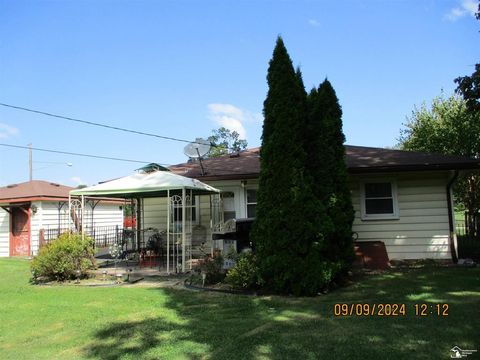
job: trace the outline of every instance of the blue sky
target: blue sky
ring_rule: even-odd
[[[480,23],[472,16],[479,3],[472,0],[416,1],[52,1],[0,1],[0,102],[173,137],[193,140],[197,137],[208,137],[213,129],[225,125],[244,134],[251,147],[260,145],[263,103],[267,90],[266,73],[277,35],[282,36],[295,65],[301,68],[307,90],[329,77],[336,91],[343,109],[344,130],[348,144],[383,147],[395,145],[402,124],[416,105],[429,101],[443,90],[448,96],[455,90],[454,77],[471,74],[480,57]],[[0,143],[37,147],[171,164],[186,161],[183,149],[185,144],[96,128],[0,107]],[[34,177],[74,186],[79,183],[92,184],[102,180],[126,175],[139,166],[137,164],[34,152]],[[28,181],[28,151],[0,147],[0,185]]]

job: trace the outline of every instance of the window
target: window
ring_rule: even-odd
[[[223,206],[223,211],[224,221],[237,218],[236,217],[235,206],[234,197],[234,193],[229,191],[225,192],[222,192],[221,195]]]
[[[396,184],[393,182],[367,182],[362,184],[361,193],[361,202],[362,218],[363,220],[374,219],[398,219],[398,208],[396,190]]]
[[[248,218],[252,218],[256,217],[257,194],[257,189],[247,189],[247,198],[246,202],[247,208],[247,216]]]
[[[192,196],[191,211],[192,217],[191,222],[194,224],[199,224],[199,196]],[[170,211],[173,211],[173,218],[175,222],[181,222],[182,220],[182,207],[180,204],[180,206]],[[187,215],[186,219],[188,220],[189,216],[190,206],[186,206],[185,209]]]

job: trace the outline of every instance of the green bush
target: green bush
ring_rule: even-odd
[[[43,280],[54,280],[61,281],[71,279],[76,279],[78,269],[80,272],[80,277],[85,277],[87,270],[95,267],[94,250],[94,239],[86,236],[83,240],[81,234],[63,233],[59,238],[52,241],[45,246],[41,248],[38,254],[33,260],[31,264],[31,270],[33,275],[34,281]]]
[[[236,288],[247,289],[253,289],[258,287],[259,283],[259,273],[256,258],[254,254],[250,252],[247,252],[240,255],[234,267],[230,269],[227,273],[226,278],[226,282]]]
[[[220,282],[224,279],[225,274],[223,270],[224,259],[220,253],[217,252],[213,254],[213,257],[209,254],[204,257],[200,262],[199,266],[198,266],[196,270],[206,274],[205,284],[214,284]]]
[[[458,257],[466,259],[466,258],[470,258],[476,261],[476,262],[480,262],[480,239],[475,238],[467,235],[457,235],[458,247]]]

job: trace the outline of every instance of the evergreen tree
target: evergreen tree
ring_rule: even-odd
[[[317,272],[311,271],[312,267],[318,269],[322,274],[325,270],[320,255],[322,235],[318,232],[316,214],[321,205],[312,194],[312,180],[304,174],[306,155],[303,145],[304,129],[307,117],[306,108],[306,95],[300,73],[295,71],[282,39],[279,36],[270,62],[267,77],[269,89],[264,105],[264,120],[260,158],[261,169],[260,173],[256,217],[251,236],[255,244],[259,263],[260,275],[265,288],[281,293],[310,294],[316,293],[324,283],[316,278]]]
[[[347,169],[345,161],[345,149],[344,145],[345,139],[342,129],[342,111],[335,92],[330,82],[326,79],[317,89],[313,89],[308,96],[308,102],[309,112],[307,130],[305,137],[306,143],[305,147],[308,155],[307,172],[315,180],[314,194],[326,208],[327,216],[322,217],[321,231],[325,238],[324,247],[322,251],[324,257],[343,269],[348,268],[354,258],[352,235],[352,226],[354,215],[350,192],[347,181]]]

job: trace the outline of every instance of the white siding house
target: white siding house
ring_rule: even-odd
[[[448,172],[424,174],[413,173],[403,174],[380,174],[365,176],[360,175],[352,176],[350,185],[355,213],[355,218],[352,230],[358,235],[357,241],[384,241],[390,259],[419,259],[423,258],[446,259],[451,259],[449,244],[449,227],[446,188],[450,176]],[[378,182],[394,184],[392,202],[394,213],[385,217],[365,216],[365,184]],[[223,192],[233,192],[235,201],[235,218],[249,218],[248,209],[252,212],[256,203],[249,201],[253,192],[258,188],[258,181],[254,180],[241,181],[237,180],[222,181],[209,181],[210,184]]]
[[[461,157],[354,146],[346,146],[346,161],[350,176],[350,185],[355,215],[353,226],[354,237],[358,243],[374,241],[379,241],[385,244],[389,259],[401,260],[406,259],[455,259],[457,254],[450,251],[452,247],[456,250],[456,238],[454,234],[454,220],[451,197],[451,183],[462,169],[480,169],[479,160]],[[259,159],[259,147],[235,154],[204,160],[202,171],[198,163],[191,162],[174,166],[170,170],[182,175],[196,178],[228,194],[228,201],[224,202],[224,217],[247,218],[255,217],[256,193],[260,168]]]
[[[454,171],[442,169],[437,171],[415,171],[359,173],[350,174],[350,186],[355,214],[353,230],[357,242],[380,241],[385,244],[389,259],[420,259],[427,258],[448,260],[452,257],[450,240],[449,211],[447,192],[447,186],[452,178]],[[221,191],[223,220],[234,219],[255,218],[256,192],[258,188],[258,177],[251,176],[234,179],[217,179],[210,172],[210,178],[200,179]],[[212,233],[211,196],[195,196],[194,203],[192,227],[192,239],[211,245]],[[167,229],[167,198],[163,197],[143,198],[142,229],[154,228],[162,231]],[[56,213],[56,207],[50,204],[52,221]],[[228,163],[239,159],[228,157],[223,160]],[[109,220],[115,217],[113,213],[108,215]],[[208,166],[208,159],[203,166]],[[188,164],[193,167],[199,164]],[[185,173],[184,169],[178,173]]]

